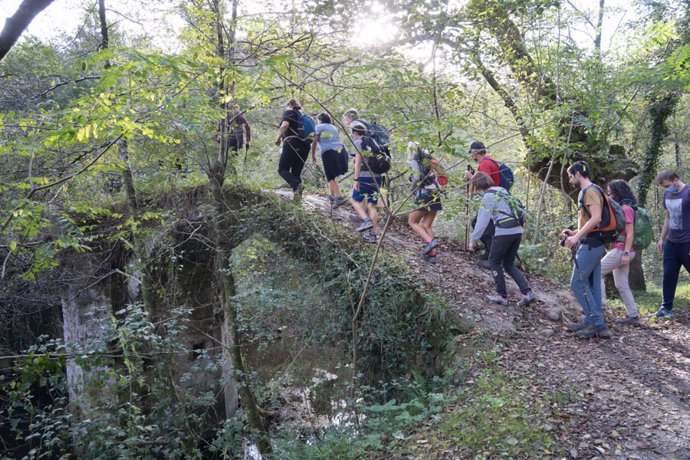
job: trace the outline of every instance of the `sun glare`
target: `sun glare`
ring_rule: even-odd
[[[357,23],[354,28],[354,33],[351,39],[352,43],[356,46],[363,47],[369,47],[383,45],[394,40],[398,34],[398,27],[387,18],[376,18]]]

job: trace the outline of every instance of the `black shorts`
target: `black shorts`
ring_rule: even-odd
[[[326,178],[327,182],[333,180],[338,176],[342,174],[339,159],[339,151],[333,150],[328,150],[321,153],[321,157]]]
[[[429,212],[430,211],[435,211],[437,212],[442,210],[441,196],[441,192],[437,190],[433,190],[421,189],[417,194],[415,200],[415,205],[422,205],[417,210]]]

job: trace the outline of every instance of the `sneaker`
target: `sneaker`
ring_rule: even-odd
[[[487,298],[490,302],[506,306],[508,305],[508,299],[509,298],[498,295],[488,295]]]
[[[536,295],[531,291],[529,291],[525,294],[523,294],[522,298],[518,303],[518,307],[523,307],[528,305],[532,302],[537,300],[537,299]]]
[[[347,202],[347,200],[343,195],[335,197],[332,201],[332,206],[333,208],[337,208]]]
[[[488,269],[492,268],[491,267],[489,262],[488,259],[478,258],[480,259],[477,259],[476,265],[481,268]]]
[[[334,200],[337,197],[335,197],[331,195],[327,195],[326,197],[328,201],[332,204]]]
[[[633,317],[627,316],[625,317],[620,319],[616,321],[616,324],[625,325],[638,325],[640,322],[640,317],[638,316]]]
[[[433,240],[425,245],[423,251],[424,254],[428,254],[430,252],[439,245],[438,241],[435,239],[433,239]]]
[[[437,257],[436,255],[426,254],[421,254],[421,256],[423,260],[432,264],[435,264],[437,261]]]
[[[600,326],[592,326],[590,325],[576,332],[577,337],[585,339],[598,338],[610,338],[610,333],[606,325]]]
[[[566,324],[566,328],[568,332],[572,332],[574,333],[586,328],[588,326],[587,325],[581,322],[577,323],[568,323]]]
[[[355,229],[357,232],[361,232],[372,229],[373,228],[373,224],[370,219],[366,219]]]
[[[362,236],[363,240],[369,243],[376,243],[378,239],[377,235],[374,232],[370,231],[368,232],[363,234]]]
[[[665,307],[661,307],[655,314],[654,316],[657,318],[662,319],[667,318],[665,319],[670,319],[674,318],[674,314],[673,310]]]

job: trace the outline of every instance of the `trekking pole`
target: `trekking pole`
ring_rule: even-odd
[[[465,250],[468,250],[469,242],[469,224],[470,226],[469,217],[470,206],[471,194],[471,179],[467,184],[467,197],[465,218],[466,222],[465,241]],[[467,171],[474,174],[474,171],[471,165],[467,164]]]

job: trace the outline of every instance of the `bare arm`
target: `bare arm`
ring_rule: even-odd
[[[289,125],[288,121],[283,121],[280,126],[276,137],[275,144],[275,145],[279,146],[282,138],[289,126]]]
[[[664,223],[660,237],[657,243],[657,248],[659,252],[663,253],[665,242],[669,232],[670,214],[668,210],[666,210]]]

